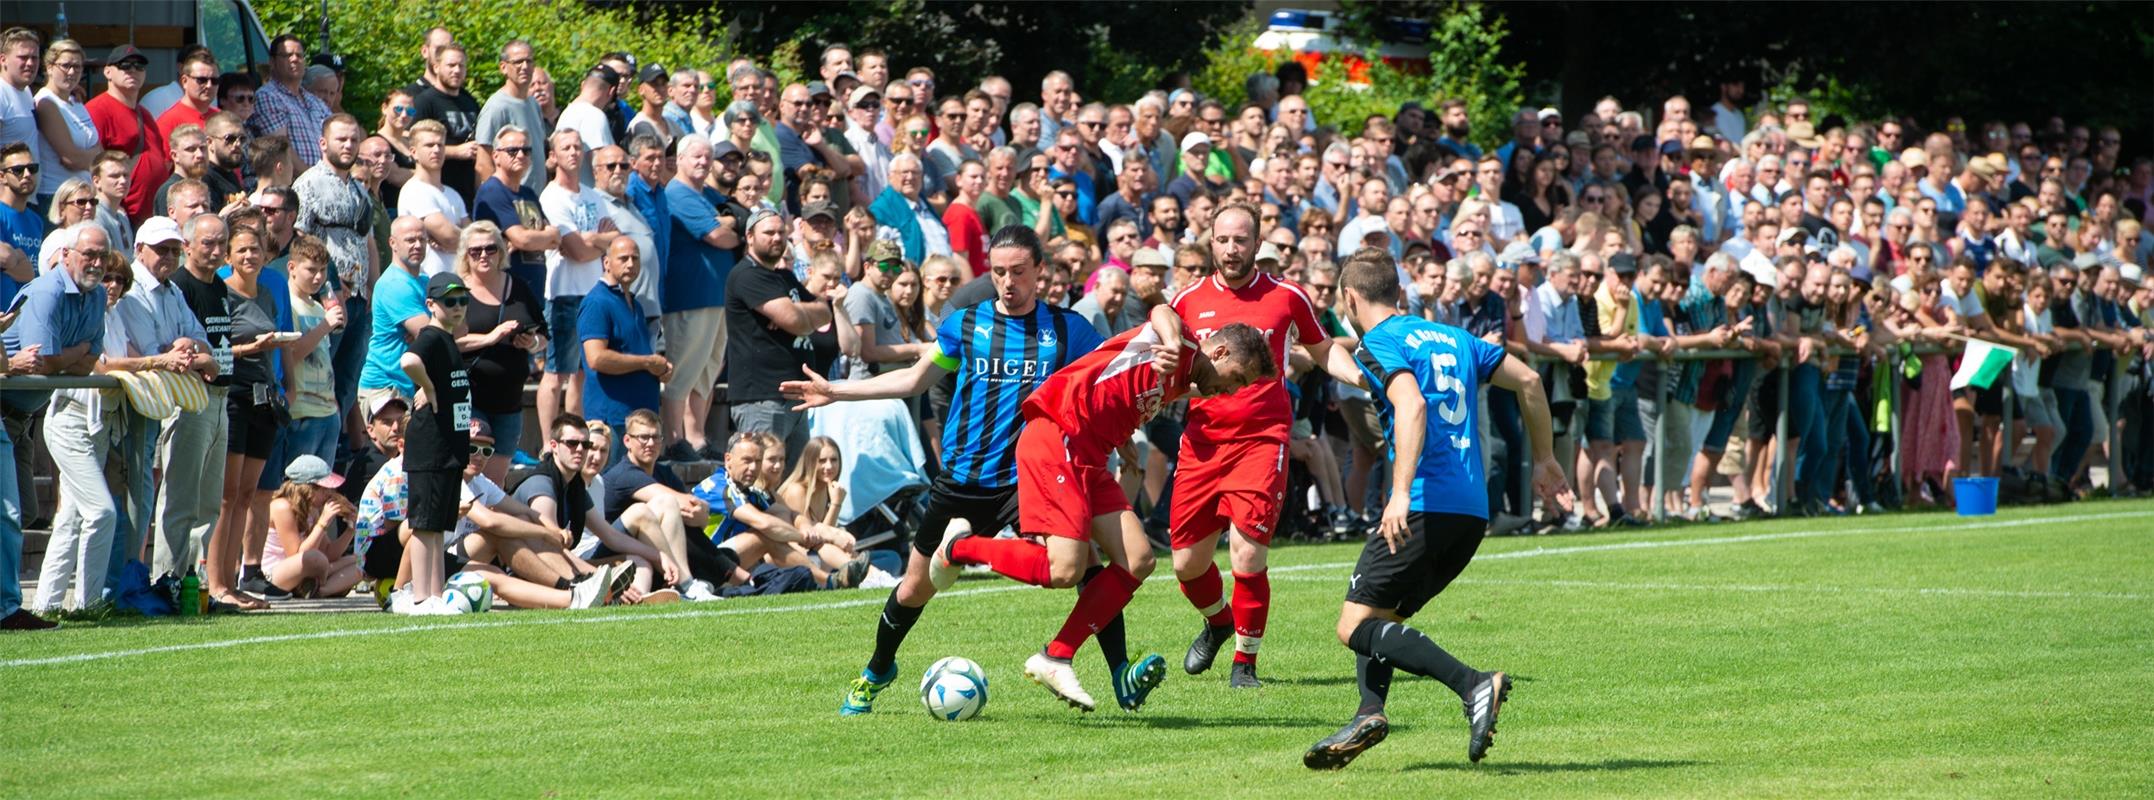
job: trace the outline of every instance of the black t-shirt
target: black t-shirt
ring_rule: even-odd
[[[512,494],[528,506],[533,498],[544,496],[555,500],[557,520],[563,528],[579,536],[584,532],[586,515],[594,506],[586,484],[580,473],[564,480],[557,464],[550,458],[544,458],[538,467],[514,487]]]
[[[408,471],[444,470],[463,470],[469,457],[470,384],[464,361],[451,335],[431,325],[423,327],[407,351],[421,360],[438,396],[430,398],[428,407],[411,411],[405,443],[405,466]]]
[[[446,145],[455,146],[471,141],[475,135],[480,108],[479,102],[468,92],[460,92],[453,96],[445,94],[428,84],[412,99],[419,118],[440,121],[447,130]],[[442,181],[447,186],[456,189],[461,197],[472,197],[477,184],[475,159],[452,159],[445,160],[442,172]],[[538,141],[539,133],[534,131],[533,140]]]
[[[174,274],[171,281],[205,330],[214,361],[218,364],[219,375],[211,384],[215,386],[230,386],[232,369],[230,317],[226,306],[229,291],[221,279],[202,281],[184,268]]]
[[[354,449],[351,460],[343,472],[345,479],[338,492],[355,505],[359,502],[366,486],[387,462],[389,458],[368,439],[361,439]]]
[[[505,232],[512,227],[521,226],[533,232],[550,228],[537,193],[520,183],[511,189],[498,175],[481,184],[472,206],[472,219],[492,221]],[[545,252],[524,251],[509,248],[505,236],[502,243],[512,267],[534,277],[547,275]]]
[[[647,472],[634,466],[628,459],[624,458],[605,471],[601,476],[605,486],[605,510],[613,519],[608,522],[620,519],[620,515],[637,502],[636,493],[645,487],[655,483],[680,492],[688,491],[686,484],[663,463],[655,463],[653,472]]]
[[[801,375],[801,368],[814,357],[810,337],[794,335],[775,326],[758,308],[766,302],[783,297],[806,301],[811,295],[789,269],[769,269],[750,260],[736,267],[727,278],[725,320],[728,335],[726,359],[730,375],[728,397],[734,402],[781,400],[778,384]]]
[[[257,282],[255,298],[247,298],[237,292],[228,291],[226,305],[231,341],[241,344],[253,342],[263,334],[276,332],[276,305],[266,286]],[[271,384],[274,380],[270,351],[264,350],[254,355],[234,358],[231,371],[231,385],[244,389],[259,384]]]
[[[522,409],[522,388],[530,373],[531,357],[529,352],[515,348],[513,336],[469,354],[467,362],[473,381],[471,395],[474,409],[491,414],[511,413]],[[513,277],[506,277],[506,291],[501,305],[487,305],[473,295],[466,318],[467,330],[474,333],[489,332],[507,319],[520,322],[519,331],[542,335],[547,333],[542,304],[529,286]]]

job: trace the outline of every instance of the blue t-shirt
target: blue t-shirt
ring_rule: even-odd
[[[670,213],[666,226],[671,243],[661,286],[664,303],[662,313],[669,313],[722,306],[725,298],[724,287],[736,260],[735,252],[711,246],[704,240],[717,226],[718,210],[726,204],[726,197],[715,190],[692,188],[678,181],[667,184],[664,192]],[[742,219],[736,223],[744,226],[747,220]]]
[[[18,250],[33,264],[38,263],[42,245],[47,233],[45,220],[29,208],[19,211],[0,203],[0,239]],[[0,273],[0,307],[11,304],[23,285],[4,273]]]
[[[655,351],[640,305],[631,293],[602,281],[586,294],[579,308],[575,334],[578,347],[590,340],[603,341],[608,349],[626,355],[653,355]],[[640,409],[657,410],[660,398],[660,382],[656,376],[644,370],[623,374],[606,374],[599,371],[586,358],[584,369],[584,407],[587,417],[620,428],[629,414]]]
[[[370,337],[365,361],[357,385],[362,389],[395,388],[405,395],[415,393],[415,386],[401,369],[400,360],[407,348],[403,321],[414,316],[428,317],[425,301],[425,280],[399,267],[391,266],[384,270],[374,286]]]
[[[935,364],[956,373],[956,387],[943,437],[943,461],[952,482],[992,489],[1016,484],[1014,449],[1020,426],[1020,403],[1050,375],[1100,346],[1104,340],[1080,314],[1038,300],[1030,314],[1014,318],[999,312],[993,299],[950,313],[938,328]]]
[[[1476,452],[1478,435],[1478,390],[1505,360],[1505,351],[1458,328],[1397,314],[1379,323],[1363,337],[1357,359],[1379,389],[1371,392],[1383,406],[1387,430],[1392,419],[1384,388],[1397,375],[1411,376],[1427,400],[1426,435],[1411,486],[1410,507],[1412,511],[1453,513],[1487,519],[1488,501],[1481,453]]]
[[[654,246],[656,263],[645,264],[643,269],[660,271],[653,276],[662,280],[664,267],[669,257],[671,241],[666,231],[669,224],[669,207],[664,192],[645,183],[640,174],[630,173],[627,194],[638,212],[654,232]]]
[[[759,510],[767,510],[772,504],[767,494],[754,490],[745,490],[729,480],[728,471],[721,467],[709,475],[692,489],[691,493],[708,504],[710,520],[704,530],[714,542],[723,542],[737,535],[750,532],[750,528],[735,517],[733,512],[744,506],[750,506]]]

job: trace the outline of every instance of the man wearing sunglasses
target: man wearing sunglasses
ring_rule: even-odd
[[[17,141],[0,148],[0,273],[0,287],[10,299],[16,290],[35,275],[34,264],[41,250],[46,233],[46,220],[29,205],[37,186],[40,167],[36,156],[27,143]]]
[[[104,148],[121,152],[131,157],[130,182],[122,206],[130,222],[130,230],[151,215],[154,194],[171,172],[164,135],[154,120],[138,104],[147,58],[130,45],[121,45],[113,50],[104,63],[104,75],[107,81],[107,90],[85,104]]]
[[[160,134],[169,139],[183,125],[203,125],[208,117],[220,111],[214,104],[219,72],[218,64],[210,53],[206,50],[195,53],[181,62],[176,82],[181,88],[181,95],[171,107],[155,114]],[[148,104],[144,103],[145,111],[149,111]]]
[[[852,89],[847,97],[844,136],[861,162],[862,170],[856,186],[857,197],[872,198],[879,196],[887,184],[886,176],[891,154],[886,141],[878,136],[877,131],[881,124],[882,96],[876,88],[863,84]]]

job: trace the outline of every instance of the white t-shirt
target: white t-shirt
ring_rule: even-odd
[[[440,212],[454,225],[460,228],[469,222],[469,212],[464,200],[454,189],[429,185],[416,179],[404,183],[396,202],[398,216],[424,217]],[[453,270],[455,255],[452,250],[440,249],[429,243],[428,252],[421,270],[427,277]]]
[[[2041,358],[2030,348],[2025,348],[2014,360],[2012,379],[2013,390],[2022,398],[2036,397],[2039,392],[2038,380]],[[2030,335],[2042,335],[2052,333],[2054,329],[2051,312],[2046,306],[2038,311],[2023,307],[2021,311],[2025,332]]]
[[[540,195],[541,207],[549,223],[560,227],[563,233],[591,233],[597,230],[601,221],[608,218],[606,201],[603,195],[586,186],[573,192],[550,180]],[[549,301],[558,297],[578,297],[588,293],[599,279],[602,269],[600,259],[581,261],[568,259],[559,247],[546,251],[547,272],[545,296]]]
[[[84,104],[61,98],[47,89],[42,89],[34,96],[37,107],[51,102],[59,109],[68,127],[71,143],[79,149],[97,150],[100,137]],[[70,170],[61,164],[58,153],[40,140],[40,183],[37,192],[41,195],[54,195],[62,183],[72,177],[87,182],[91,179],[89,170]]]
[[[1977,293],[1970,287],[1969,293],[1964,297],[1956,295],[1949,280],[1940,283],[1940,292],[1942,301],[1955,312],[1963,322],[1987,313]]]
[[[34,116],[35,104],[32,92],[27,88],[18,89],[4,81],[0,81],[0,142],[23,142],[28,145],[36,162],[42,164],[46,157],[46,149],[38,130]]]
[[[575,130],[579,133],[580,141],[586,152],[614,144],[609,123],[603,111],[595,106],[578,101],[570,104],[562,110],[555,124],[555,131],[566,130]]]
[[[469,508],[475,504],[490,507],[496,506],[506,498],[507,494],[482,473],[462,483],[460,505],[466,510],[460,516],[456,526],[444,543],[449,550],[461,557],[468,557],[462,545],[464,538],[478,531],[478,526],[470,520]]]

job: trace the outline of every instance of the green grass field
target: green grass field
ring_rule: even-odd
[[[882,592],[846,592],[582,613],[516,612],[419,621],[367,613],[75,626],[48,634],[0,636],[0,796],[9,797],[1111,797],[1728,796],[2150,797],[2154,780],[2154,502],[2114,502],[2007,512],[1971,523],[1939,514],[1695,526],[1630,533],[1491,539],[1462,578],[1415,622],[1474,667],[1507,670],[1519,680],[1488,761],[1469,764],[1459,702],[1438,684],[1401,674],[1391,696],[1392,737],[1342,773],[1309,773],[1300,751],[1338,725],[1355,705],[1351,656],[1331,635],[1354,546],[1287,547],[1274,553],[1275,606],[1263,652],[1264,689],[1230,693],[1223,666],[1194,679],[1178,669],[1198,620],[1169,579],[1150,582],[1131,606],[1130,647],[1168,655],[1170,676],[1141,714],[1117,711],[1094,648],[1079,653],[1080,676],[1109,707],[1081,716],[1020,677],[1020,662],[1054,632],[1073,596],[972,578],[931,606],[900,660],[904,676],[869,718],[837,717],[842,688],[865,658]],[[957,725],[930,720],[907,685],[944,654],[975,658],[989,673],[992,699],[981,718]]]

